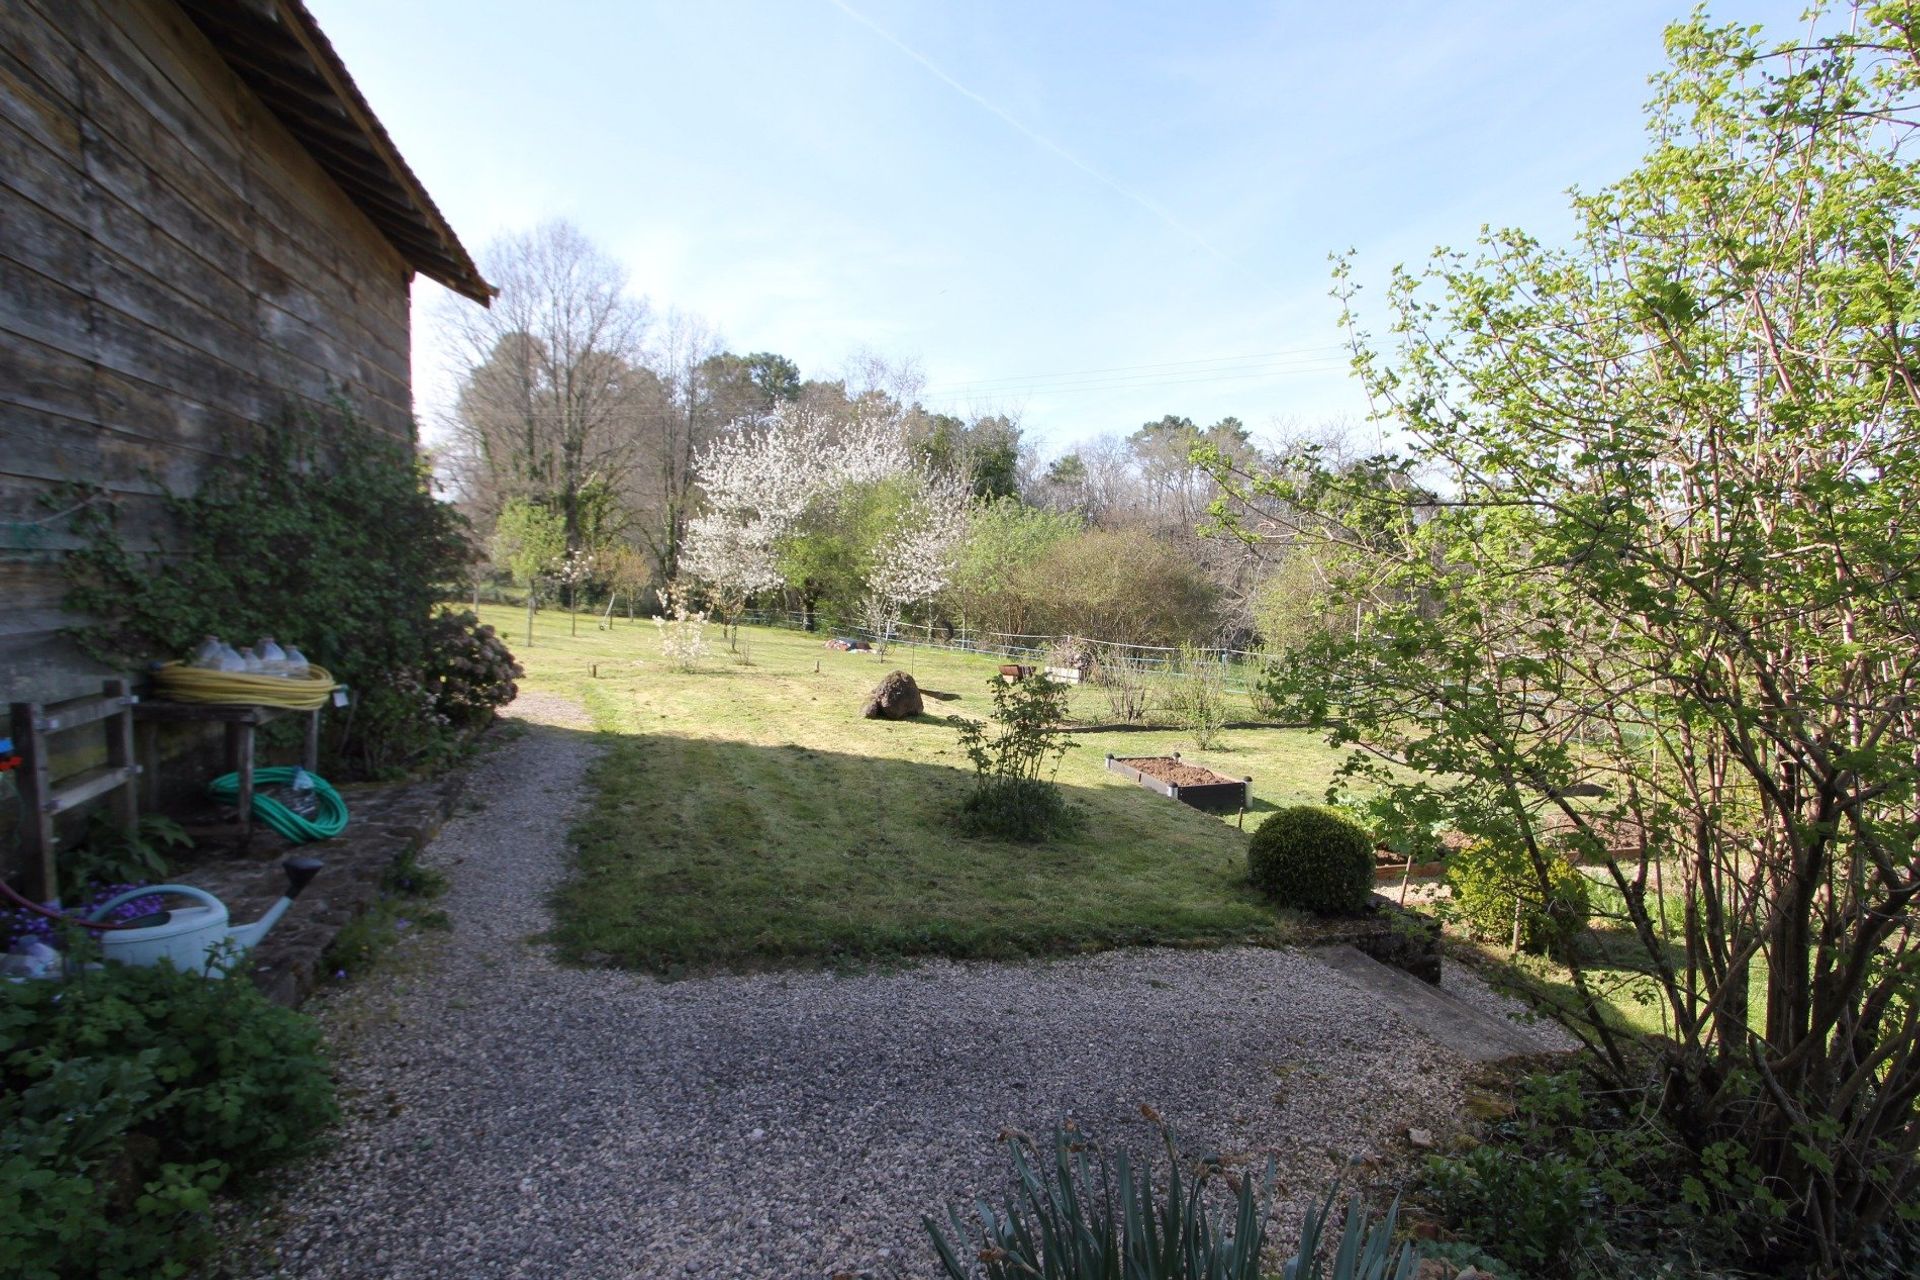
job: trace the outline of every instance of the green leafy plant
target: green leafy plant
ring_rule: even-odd
[[[1446,869],[1446,882],[1451,891],[1450,910],[1479,939],[1511,943],[1517,920],[1521,950],[1564,957],[1575,938],[1586,928],[1591,912],[1591,885],[1576,868],[1557,860],[1550,864],[1547,889],[1543,890],[1533,862],[1524,850],[1504,847],[1484,840],[1474,842],[1454,854]]]
[[[418,863],[416,851],[410,850],[383,872],[379,898],[366,910],[351,920],[337,932],[323,957],[323,968],[338,981],[364,974],[378,964],[381,957],[397,942],[403,931],[415,927],[442,930],[452,927],[447,913],[429,905],[444,893],[449,883],[444,872]]]
[[[1444,850],[1439,836],[1445,825],[1442,811],[1426,788],[1417,783],[1370,791],[1359,797],[1350,796],[1330,806],[1345,814],[1368,831],[1377,844],[1420,862],[1439,860]]]
[[[1114,1157],[1068,1128],[1054,1131],[1050,1167],[1032,1138],[1016,1133],[1007,1138],[1014,1180],[1013,1195],[1002,1209],[979,1200],[977,1222],[966,1221],[958,1207],[949,1206],[945,1227],[930,1215],[922,1219],[949,1280],[1091,1280],[1260,1280],[1266,1220],[1259,1197],[1272,1180],[1228,1171],[1217,1163],[1183,1161],[1163,1129],[1169,1171],[1158,1190],[1150,1162],[1136,1167],[1124,1152]],[[1234,1198],[1232,1216],[1208,1210],[1205,1197],[1214,1181],[1225,1183]]]
[[[1367,831],[1336,811],[1322,806],[1297,806],[1272,813],[1250,837],[1248,849],[1249,880],[1284,906],[1329,915],[1353,914],[1365,909],[1373,890],[1373,845]]]
[[[1456,1156],[1429,1157],[1426,1183],[1449,1225],[1501,1259],[1537,1274],[1566,1274],[1576,1254],[1595,1247],[1601,1237],[1599,1222],[1593,1211],[1594,1179],[1584,1162],[1557,1151],[1527,1153],[1488,1144]]]
[[[1545,901],[1557,861],[1571,853],[1620,892],[1620,922],[1607,949],[1569,948],[1564,1014],[1615,1088],[1638,1084],[1646,1045],[1619,1027],[1604,992],[1609,972],[1631,967],[1661,1007],[1667,1121],[1700,1168],[1731,1142],[1788,1213],[1744,1237],[1742,1266],[1764,1274],[1841,1273],[1858,1245],[1911,1207],[1920,1167],[1914,1133],[1920,1047],[1908,1006],[1920,968],[1915,929],[1914,798],[1920,791],[1920,613],[1911,608],[1920,526],[1912,517],[1920,454],[1920,348],[1907,340],[1920,302],[1920,157],[1908,143],[1920,118],[1920,4],[1824,6],[1771,38],[1759,25],[1716,23],[1700,8],[1666,30],[1667,67],[1653,79],[1644,160],[1615,183],[1574,196],[1572,233],[1549,242],[1518,229],[1486,229],[1477,247],[1393,271],[1371,333],[1351,260],[1335,267],[1359,377],[1402,455],[1351,462],[1302,449],[1249,481],[1221,449],[1201,459],[1228,494],[1216,507],[1249,538],[1274,527],[1362,565],[1352,624],[1291,643],[1270,688],[1295,717],[1321,725],[1361,766],[1440,779],[1449,825],[1473,837],[1519,839]],[[1749,1213],[1739,1181],[1718,1190],[1703,1191],[1728,1220]],[[1686,911],[1669,915],[1662,869],[1684,869]]]
[[[967,833],[1033,843],[1072,832],[1082,821],[1052,779],[1060,758],[1074,745],[1061,727],[1067,711],[1067,689],[1039,674],[1017,681],[991,680],[989,687],[995,704],[990,723],[997,729],[990,736],[988,723],[955,716],[948,718],[976,772],[976,785],[961,804],[960,824]]]
[[[1448,1228],[1523,1276],[1595,1278],[1625,1274],[1684,1275],[1740,1271],[1736,1261],[1751,1235],[1765,1233],[1782,1208],[1732,1151],[1709,1177],[1724,1180],[1712,1189],[1697,1185],[1700,1170],[1660,1114],[1661,1081],[1628,1091],[1596,1089],[1594,1081],[1575,1071],[1529,1074],[1516,1083],[1511,1112],[1492,1121],[1483,1144],[1468,1151],[1428,1157],[1418,1193]],[[1738,1215],[1718,1212],[1716,1195],[1745,1204]]]
[[[91,885],[114,883],[137,884],[161,880],[167,874],[169,854],[191,850],[194,841],[178,823],[161,815],[142,815],[131,834],[119,826],[106,811],[96,811],[90,818],[84,842],[62,854],[59,862],[60,890],[65,900],[78,901],[86,897]]]
[[[244,638],[267,633],[291,641],[354,691],[351,712],[329,717],[333,761],[375,775],[437,760],[456,740],[455,726],[439,707],[435,676],[445,672],[435,623],[440,584],[458,580],[471,557],[465,519],[432,495],[430,472],[407,442],[384,435],[343,406],[326,420],[309,414],[256,434],[206,477],[197,492],[166,499],[172,529],[163,572],[147,545],[122,538],[111,502],[90,502],[74,518],[84,545],[67,557],[70,610],[96,620],[75,635],[95,655],[118,665],[186,655],[207,633]]]
[[[61,980],[0,985],[0,1274],[46,1280],[184,1275],[210,1242],[206,1219],[211,1192],[304,1150],[335,1116],[331,1081],[314,1026],[298,1014],[273,1004],[244,980],[214,980],[168,968],[109,965]]]
[[[1215,656],[1191,645],[1183,645],[1180,651],[1179,659],[1167,681],[1167,706],[1175,721],[1190,733],[1196,746],[1208,750],[1217,744],[1229,716],[1229,708],[1224,667]]]
[[[429,649],[425,672],[438,712],[456,724],[471,728],[489,723],[497,709],[511,702],[518,694],[517,680],[526,674],[495,629],[467,611],[447,611],[435,615],[429,625]]]

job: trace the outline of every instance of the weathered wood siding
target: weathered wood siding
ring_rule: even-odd
[[[171,0],[3,0],[0,4],[0,702],[57,699],[96,688],[102,672],[63,637],[61,556],[73,541],[49,496],[64,482],[83,479],[111,490],[130,534],[166,543],[159,494],[185,491],[291,413],[344,396],[365,417],[400,439],[412,439],[407,264],[229,68]]]

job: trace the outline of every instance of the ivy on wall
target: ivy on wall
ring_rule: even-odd
[[[430,761],[450,746],[458,726],[443,701],[444,627],[432,626],[441,584],[456,579],[471,556],[466,519],[432,495],[429,471],[408,445],[381,434],[344,406],[327,418],[306,414],[268,431],[207,474],[196,493],[167,497],[165,547],[129,546],[113,502],[87,502],[73,518],[84,546],[67,557],[68,609],[89,619],[72,633],[94,657],[130,667],[189,655],[207,633],[220,635],[237,647],[267,633],[295,645],[354,691],[350,712],[330,717],[332,766],[376,776]]]

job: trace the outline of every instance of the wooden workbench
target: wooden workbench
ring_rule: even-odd
[[[254,757],[256,728],[286,716],[307,716],[301,764],[310,773],[317,773],[322,707],[307,711],[253,704],[212,704],[150,699],[138,702],[133,710],[140,737],[141,756],[148,764],[143,774],[148,809],[157,805],[158,771],[158,726],[162,723],[222,724],[225,728],[227,766],[238,775],[237,802],[238,818],[243,827],[251,828],[254,788]]]

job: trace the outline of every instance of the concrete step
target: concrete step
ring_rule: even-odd
[[[1422,1034],[1469,1061],[1486,1062],[1561,1050],[1560,1043],[1521,1024],[1489,1013],[1448,992],[1374,960],[1349,945],[1313,948],[1314,957],[1334,972],[1381,1001]]]

